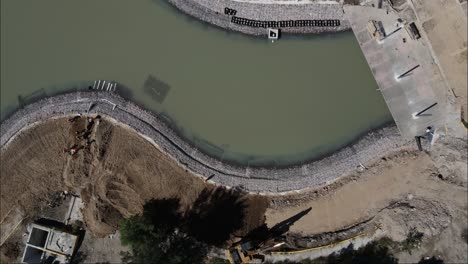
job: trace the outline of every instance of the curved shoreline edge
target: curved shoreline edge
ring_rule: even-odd
[[[240,25],[231,23],[231,16],[225,15],[224,8],[229,8],[237,11],[236,16],[254,20],[267,21],[310,20],[322,20],[333,19],[340,20],[341,24],[337,27],[281,27],[282,32],[299,34],[337,32],[351,30],[351,26],[344,13],[343,6],[339,4],[307,3],[294,3],[290,4],[276,3],[242,2],[240,1],[226,0],[213,1],[211,0],[168,0],[169,4],[186,14],[197,19],[222,28],[243,33],[248,35],[261,36],[267,35],[267,28],[258,28]]]
[[[106,92],[71,92],[70,93],[49,97],[28,105],[16,112],[1,124],[0,131],[0,147],[2,151],[18,135],[25,129],[36,123],[50,119],[81,113],[86,113],[91,106],[90,114],[101,114],[131,128],[172,158],[184,168],[206,179],[212,176],[211,181],[217,184],[230,187],[240,187],[250,192],[259,193],[284,194],[324,186],[356,171],[359,164],[366,164],[409,145],[409,141],[401,137],[395,125],[383,128],[369,133],[351,145],[343,148],[331,155],[315,161],[287,168],[265,168],[238,166],[231,165],[209,156],[197,149],[181,138],[158,116],[115,94]]]

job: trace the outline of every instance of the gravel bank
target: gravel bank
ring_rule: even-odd
[[[161,118],[149,112],[113,93],[99,92],[75,92],[47,98],[29,105],[19,110],[1,124],[0,135],[0,145],[3,150],[13,138],[18,135],[21,130],[37,122],[51,118],[56,118],[79,113],[85,113],[92,105],[90,113],[96,113],[107,116],[132,128],[149,140],[187,169],[206,178],[214,175],[211,180],[218,184],[229,186],[239,186],[251,192],[268,193],[276,193],[300,190],[329,184],[342,176],[356,171],[359,164],[367,164],[372,161],[409,144],[400,136],[396,127],[392,126],[371,132],[353,144],[325,158],[298,166],[278,169],[272,168],[259,168],[235,166],[227,164],[204,154],[179,137],[172,129],[167,126]]]
[[[196,18],[225,29],[236,31],[251,35],[266,35],[268,31],[264,28],[258,28],[238,25],[231,22],[231,16],[225,14],[225,7],[237,11],[234,16],[243,18],[261,21],[277,21],[300,20],[324,20],[333,19],[340,20],[340,26],[336,27],[281,27],[282,32],[303,34],[308,33],[336,32],[350,30],[350,24],[345,18],[343,9],[341,4],[323,4],[315,3],[293,4],[256,3],[250,2],[240,2],[229,0],[220,0],[216,1],[208,0],[169,0],[170,3],[181,11]]]

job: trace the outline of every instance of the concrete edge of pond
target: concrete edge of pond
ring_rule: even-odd
[[[340,26],[332,27],[318,27],[314,26],[298,27],[281,27],[281,32],[299,34],[337,32],[351,30],[350,24],[345,16],[342,4],[306,3],[285,4],[254,2],[247,2],[228,0],[213,1],[211,0],[168,0],[168,2],[182,12],[187,14],[197,19],[222,28],[256,36],[267,36],[267,28],[244,26],[235,24],[231,22],[232,15],[252,20],[263,21],[280,21],[303,20],[340,20]],[[225,14],[225,7],[235,11],[235,14]]]
[[[176,161],[179,165],[205,179],[210,177],[213,182],[220,185],[231,187],[240,187],[248,192],[268,194],[279,194],[320,187],[331,183],[344,176],[357,171],[359,164],[365,164],[409,145],[409,141],[401,137],[395,125],[388,126],[368,133],[353,144],[343,148],[331,155],[318,160],[287,168],[261,168],[230,165],[203,153],[181,138],[158,116],[115,94],[107,92],[93,92],[87,91],[70,93],[49,97],[28,105],[16,112],[1,123],[0,132],[0,150],[4,150],[14,138],[24,130],[47,119],[57,118],[80,113],[86,113],[91,106],[90,114],[99,114],[131,128]]]

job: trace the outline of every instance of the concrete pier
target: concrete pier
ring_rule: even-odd
[[[445,125],[446,107],[445,98],[437,97],[437,89],[447,90],[446,84],[438,66],[434,60],[425,38],[412,39],[407,30],[403,30],[408,23],[415,22],[416,26],[420,26],[417,21],[405,21],[399,17],[397,12],[365,6],[345,6],[344,10],[367,61],[379,86],[381,92],[400,131],[402,135],[408,139],[424,135],[428,126],[440,129]],[[375,39],[368,33],[367,26],[370,21],[378,21],[382,26],[385,32],[393,32],[380,39]],[[423,111],[424,113],[417,115]]]

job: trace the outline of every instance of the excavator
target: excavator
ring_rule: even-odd
[[[227,252],[229,262],[233,264],[254,263],[262,263],[265,258],[264,254],[268,251],[281,246],[285,244],[285,242],[280,242],[272,245],[264,246],[256,246],[250,241],[245,242],[237,244],[236,246],[230,248]]]
[[[280,236],[287,232],[292,225],[301,218],[310,212],[313,209],[310,207],[287,219],[277,224],[270,229],[265,230],[262,234],[254,236],[255,235],[247,236],[236,243],[234,243],[232,247],[226,250],[226,254],[231,264],[258,263],[262,263],[265,259],[265,254],[287,243],[280,240]]]

